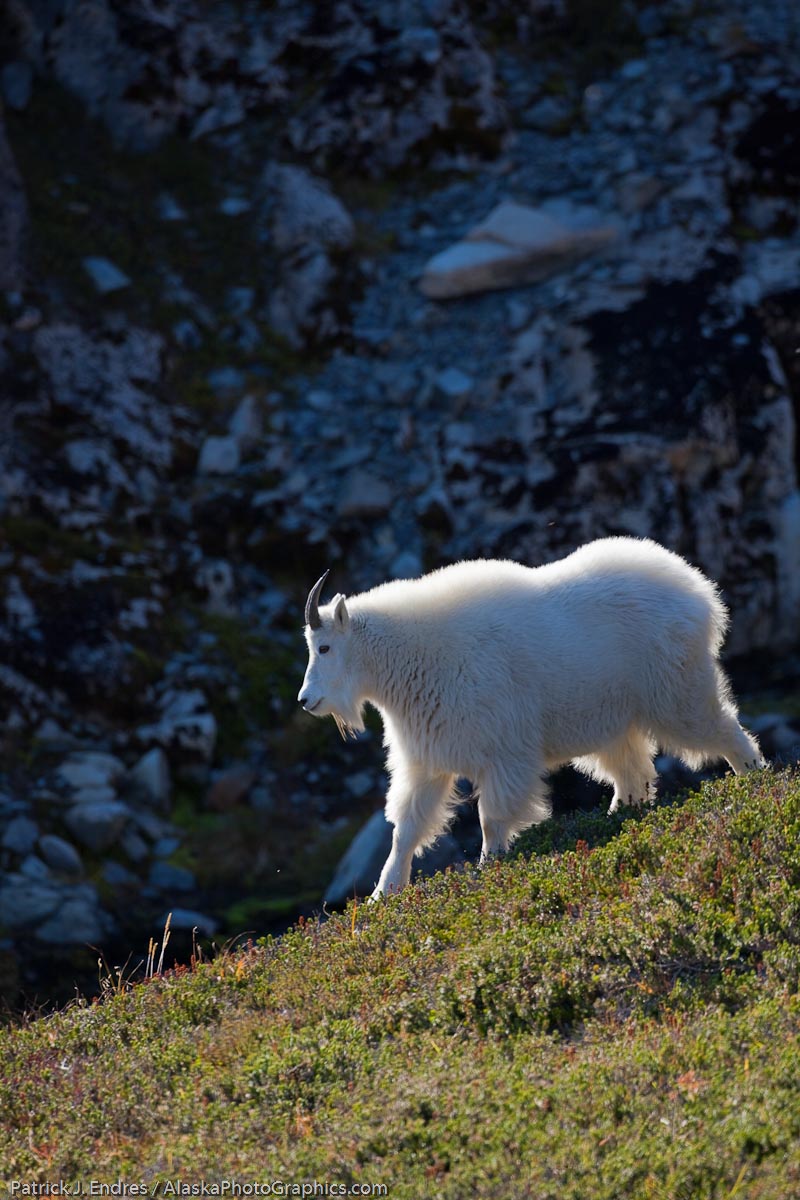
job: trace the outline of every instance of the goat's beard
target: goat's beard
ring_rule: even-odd
[[[349,738],[356,738],[356,729],[344,719],[334,712],[332,715],[342,739],[346,741]]]
[[[345,741],[349,738],[355,738],[357,734],[364,731],[363,705],[359,705],[347,713],[332,711],[331,714],[341,736]]]

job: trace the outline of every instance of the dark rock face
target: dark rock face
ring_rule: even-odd
[[[143,151],[180,127],[197,137],[241,123],[250,107],[275,101],[285,95],[285,74],[275,60],[282,44],[280,27],[275,44],[259,33],[249,40],[240,22],[226,14],[205,19],[198,15],[197,6],[180,0],[154,6],[133,2],[112,5],[105,0],[64,0],[48,5],[12,0],[9,6],[21,53],[81,99],[92,116],[103,119],[119,144]]]
[[[508,126],[507,115],[498,96],[494,65],[471,25],[466,6],[454,0],[432,5],[405,3],[376,5],[354,2],[319,8],[307,27],[287,46],[283,61],[296,63],[305,78],[311,60],[325,83],[288,125],[288,139],[293,149],[323,167],[360,169],[372,175],[424,163],[436,150],[451,154],[461,149],[495,153]]]
[[[723,263],[686,282],[651,286],[643,299],[621,313],[598,312],[586,321],[604,400],[603,437],[608,439],[609,462],[629,462],[629,469],[612,467],[598,490],[604,494],[600,507],[618,505],[617,522],[627,513],[648,511],[647,492],[661,492],[649,522],[655,533],[703,563],[710,574],[724,586],[734,615],[732,649],[742,651],[758,644],[780,644],[791,622],[784,603],[782,562],[792,549],[780,536],[781,514],[795,492],[797,479],[792,440],[785,437],[796,421],[793,401],[763,349],[768,343],[768,322],[759,308],[748,309],[735,319],[720,309],[732,263]]]
[[[6,138],[4,126],[0,120],[0,290],[11,290],[19,288],[23,281],[23,266],[24,244],[28,216],[26,199],[22,181]]]
[[[800,106],[778,94],[770,94],[765,97],[762,107],[753,121],[742,133],[735,147],[736,156],[752,170],[752,178],[759,190],[785,195],[789,189],[800,187]]]
[[[794,688],[800,608],[800,290],[798,139],[800,45],[794,4],[781,0],[688,13],[681,0],[649,7],[562,2],[468,5],[459,0],[200,6],[181,0],[8,0],[0,152],[0,737],[0,911],[9,940],[72,972],[81,941],[144,946],[172,908],[186,931],[263,931],[317,905],[353,833],[383,801],[378,727],[349,747],[295,709],[305,659],[298,627],[309,584],[330,566],[332,589],[351,592],[470,556],[508,556],[536,565],[610,533],[657,537],[718,579],[733,616],[728,652],[748,656],[748,680],[769,688],[761,735],[767,752],[792,756],[797,731],[780,698]],[[453,833],[424,871],[474,853],[475,805],[466,804]],[[560,775],[557,804],[598,802]],[[687,782],[675,764],[662,763],[668,781]]]
[[[285,1],[265,13],[253,4],[243,17],[174,0],[156,7],[132,1],[112,5],[106,0],[86,0],[43,6],[12,0],[21,53],[82,99],[90,113],[104,120],[118,144],[144,150],[178,129],[197,139],[241,125],[251,110],[269,108],[286,123],[286,147],[322,168],[353,166],[374,174],[424,161],[439,148],[451,153],[463,147],[495,153],[509,124],[498,95],[493,61],[479,41],[464,4],[450,0],[435,5],[343,3],[302,7]]]

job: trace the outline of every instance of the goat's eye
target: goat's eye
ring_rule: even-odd
[[[327,654],[330,649],[330,645],[321,645],[318,649],[318,654]]]

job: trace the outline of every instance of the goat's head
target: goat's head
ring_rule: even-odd
[[[359,693],[359,681],[353,644],[354,634],[344,595],[338,594],[326,605],[320,607],[320,595],[328,574],[327,570],[310,591],[305,610],[305,635],[309,653],[309,661],[298,699],[305,711],[317,716],[333,715],[341,734],[363,730],[362,703]]]

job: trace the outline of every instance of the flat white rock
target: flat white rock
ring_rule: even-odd
[[[554,213],[509,201],[503,201],[461,241],[432,257],[425,266],[419,284],[420,290],[428,297],[438,299],[452,298],[478,292],[535,282],[555,272],[567,263],[592,253],[611,242],[617,235],[617,229],[595,210],[564,205]]]

